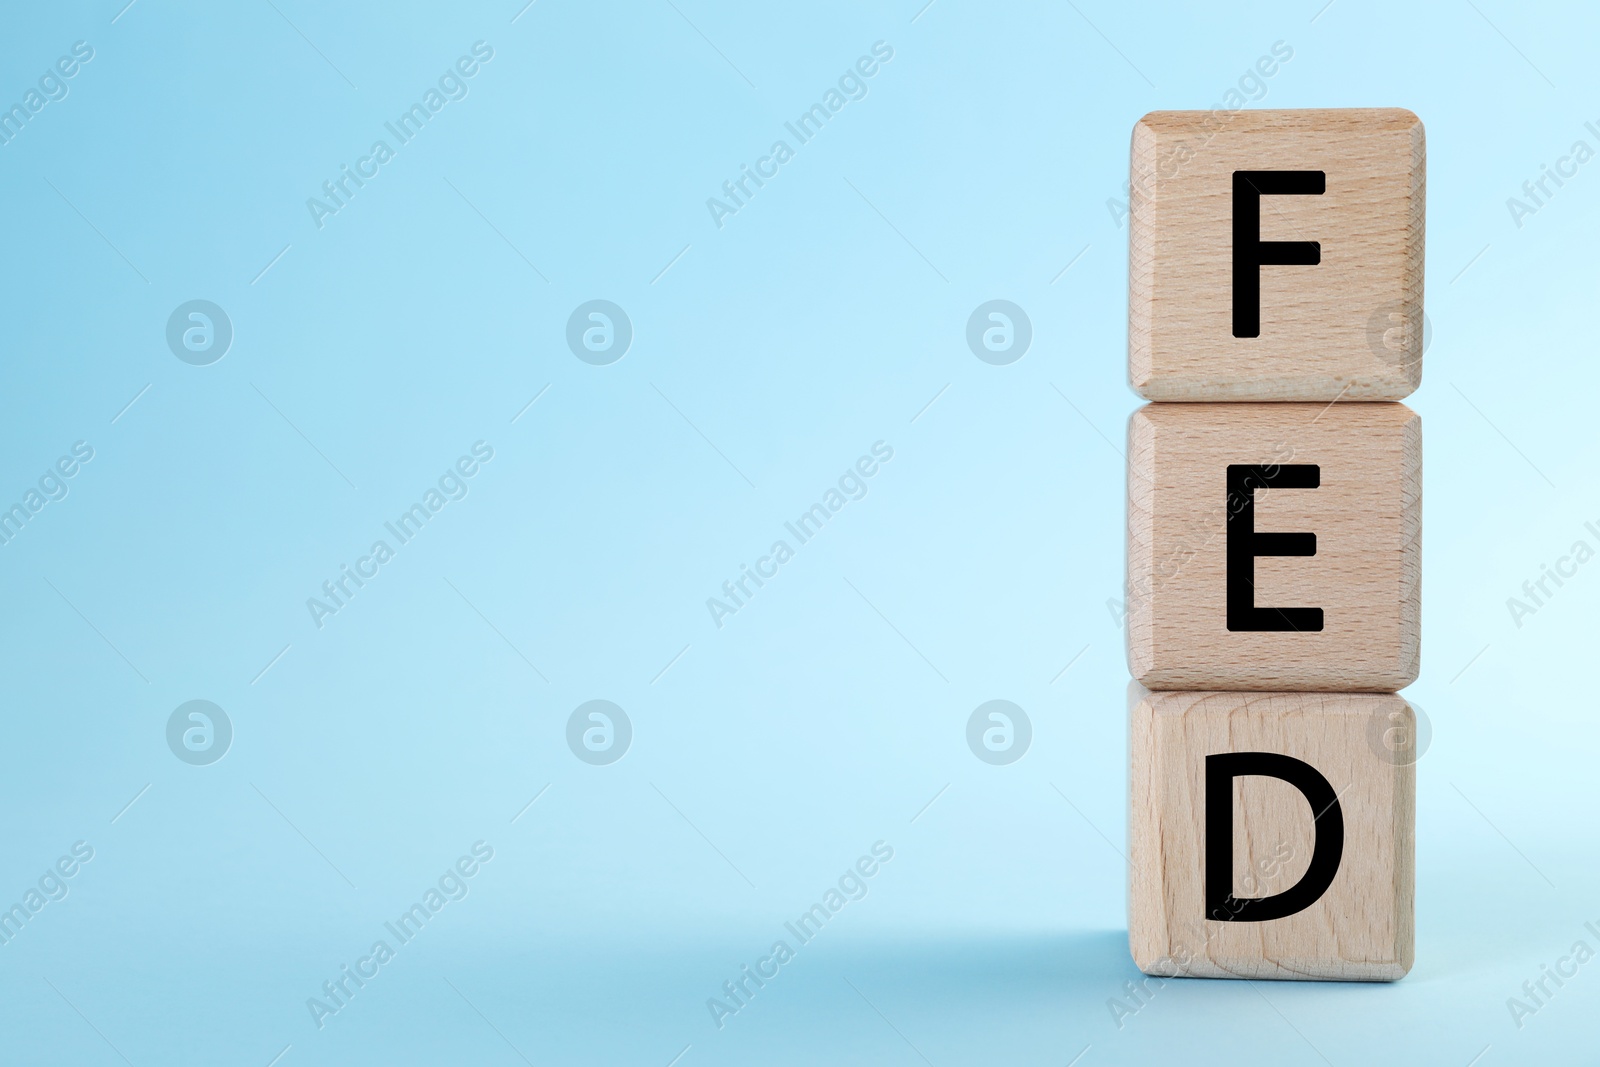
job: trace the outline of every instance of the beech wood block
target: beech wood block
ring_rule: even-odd
[[[1130,877],[1130,948],[1137,966],[1147,974],[1167,976],[1386,981],[1403,977],[1412,965],[1414,932],[1415,714],[1405,700],[1395,695],[1212,692],[1135,694],[1131,726],[1132,778]]]
[[[1266,401],[1400,400],[1420,384],[1423,341],[1425,141],[1421,120],[1403,108],[1152,112],[1136,123],[1131,143],[1129,365],[1131,386],[1145,399],[1184,401],[1242,400]]]
[[[1157,690],[1395,691],[1416,680],[1420,651],[1421,418],[1402,404],[1148,404],[1130,417],[1126,616],[1130,672],[1143,686]]]

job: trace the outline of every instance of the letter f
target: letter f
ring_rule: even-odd
[[[1265,195],[1323,195],[1327,179],[1323,171],[1240,171],[1233,172],[1233,336],[1237,338],[1260,337],[1260,267],[1264,265],[1320,265],[1320,243],[1315,241],[1260,241],[1260,198]]]

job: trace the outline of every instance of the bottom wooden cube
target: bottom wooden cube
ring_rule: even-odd
[[[1412,965],[1414,924],[1415,714],[1400,696],[1332,693],[1144,692],[1135,688],[1131,715],[1130,948],[1138,968],[1151,975],[1312,980],[1397,980]]]

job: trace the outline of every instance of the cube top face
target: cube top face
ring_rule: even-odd
[[[1419,416],[1402,404],[1219,404],[1148,404],[1130,416],[1126,616],[1130,672],[1145,687],[1156,690],[1395,691],[1416,680],[1420,655],[1421,429]]]
[[[1152,112],[1135,125],[1131,152],[1129,381],[1142,398],[1169,401],[1310,401],[1403,399],[1420,384],[1423,341],[1425,142],[1421,120],[1405,109],[1327,109],[1218,112]]]
[[[1414,956],[1415,715],[1403,699],[1394,695],[1234,693],[1147,693],[1133,710],[1130,881],[1130,949],[1140,970],[1158,975],[1265,979],[1394,980],[1408,972]],[[1226,821],[1208,803],[1208,797],[1232,805]],[[1261,920],[1264,908],[1294,912]],[[1299,780],[1272,776],[1286,766]],[[1260,756],[1278,757],[1276,763],[1259,763]]]

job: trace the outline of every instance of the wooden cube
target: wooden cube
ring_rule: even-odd
[[[1135,125],[1131,152],[1129,366],[1132,387],[1146,399],[1186,401],[1244,400],[1261,401],[1400,400],[1420,383],[1423,339],[1425,139],[1421,120],[1405,109],[1319,109],[1222,112],[1152,112]]]
[[[1421,419],[1403,404],[1150,404],[1130,418],[1126,626],[1131,674],[1144,686],[1158,690],[1284,690],[1393,692],[1415,680],[1419,671],[1421,480]]]
[[[1132,710],[1132,783],[1130,875],[1130,950],[1139,969],[1153,975],[1279,979],[1394,980],[1406,974],[1412,964],[1414,923],[1415,715],[1405,700],[1395,695],[1216,692],[1208,693],[1145,693]]]

